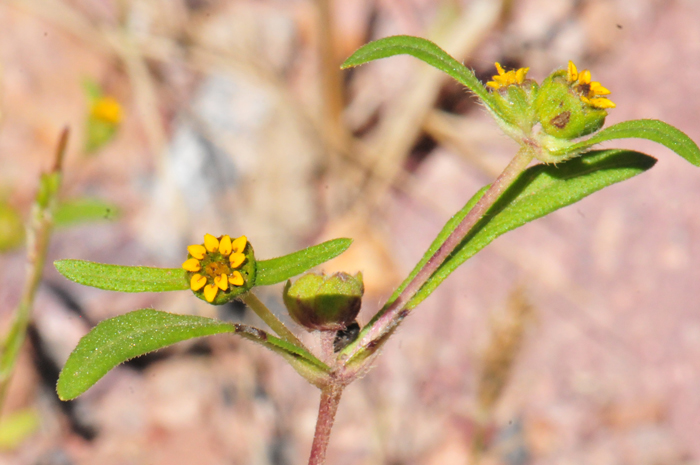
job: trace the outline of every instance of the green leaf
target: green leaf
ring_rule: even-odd
[[[491,185],[488,185],[481,188],[466,204],[459,212],[449,219],[433,242],[424,254],[422,258],[403,282],[394,292],[385,305],[385,307],[391,304],[409,284],[437,251],[451,233],[460,223],[466,215],[486,192]],[[371,323],[366,326],[371,326]]]
[[[87,78],[83,80],[83,90],[90,104],[97,100],[103,96],[103,92],[99,84],[95,80]]]
[[[36,203],[41,209],[45,209],[49,208],[49,203],[55,200],[56,196],[61,184],[61,172],[49,172],[41,175],[39,187],[36,199]]]
[[[119,211],[117,207],[113,205],[94,198],[78,198],[60,202],[53,216],[55,226],[60,227],[64,227],[82,223],[114,219],[119,215]]]
[[[576,202],[605,187],[630,178],[651,168],[657,161],[653,158],[637,152],[622,150],[603,150],[589,153],[556,166],[541,164],[527,169],[495,203],[461,243],[405,306],[405,310],[411,310],[426,298],[458,267],[499,236],[529,222]],[[373,325],[429,260],[485,193],[489,186],[485,186],[476,193],[461,210],[448,221],[421,260],[384,306],[364,328],[356,341],[360,341]],[[402,311],[400,318],[396,320],[375,340],[363,347],[357,348],[355,343],[350,345],[342,351],[347,354],[357,350],[348,363],[357,366],[377,351],[407,314]]]
[[[0,201],[0,253],[19,246],[24,242],[25,233],[25,229],[23,221],[19,213],[7,203]]]
[[[209,335],[236,331],[233,325],[203,317],[176,315],[149,309],[143,309],[103,321],[96,326],[80,340],[79,344],[69,357],[59,377],[57,388],[57,392],[62,401],[76,398],[93,385],[109,371],[120,364],[133,358],[184,340]]]
[[[123,266],[72,259],[54,261],[55,268],[65,277],[77,283],[105,290],[128,292],[159,292],[183,290],[189,289],[189,284],[186,279],[186,271],[180,268],[160,268],[137,266]]]
[[[33,409],[25,409],[5,415],[0,423],[0,451],[7,451],[16,449],[23,441],[36,432],[40,424],[40,415]]]
[[[224,333],[235,333],[261,344],[298,364],[303,364],[308,370],[322,376],[329,368],[307,352],[259,330],[243,325],[231,324],[208,318],[188,315],[178,315],[150,309],[142,309],[101,322],[80,340],[79,344],[69,357],[59,377],[57,390],[60,400],[71,400],[82,394],[112,369],[120,364],[133,358],[184,340],[205,336]]]
[[[257,273],[255,285],[270,285],[278,283],[300,274],[337,256],[344,252],[352,243],[352,239],[342,238],[332,240],[277,258],[257,262]]]
[[[371,61],[402,54],[411,55],[444,72],[471,90],[495,113],[503,119],[507,119],[494,103],[491,95],[474,74],[474,73],[434,43],[426,39],[416,37],[399,35],[388,37],[371,42],[363,46],[354,53],[341,65],[342,70],[367,63]]]
[[[662,121],[649,119],[643,119],[621,122],[602,130],[590,138],[562,151],[562,153],[585,149],[601,142],[617,139],[630,138],[646,139],[660,144],[670,149],[696,166],[700,166],[700,149],[686,134],[674,127]]]
[[[91,155],[106,145],[114,139],[118,130],[118,126],[98,119],[93,117],[87,117],[86,127],[85,152]]]
[[[405,308],[411,309],[433,292],[444,279],[463,263],[499,236],[529,222],[572,204],[605,187],[633,177],[649,169],[656,163],[656,159],[637,152],[617,149],[613,150],[594,151],[556,166],[540,164],[526,170],[489,210],[451,255],[436,271]],[[451,220],[431,246],[431,250],[435,250],[442,244],[449,233],[467,214],[471,206],[467,205]]]
[[[106,290],[129,292],[159,292],[183,290],[189,289],[189,284],[186,278],[186,272],[180,268],[160,268],[136,266],[123,266],[71,259],[54,261],[55,268],[65,277],[77,283]],[[342,238],[325,242],[285,256],[257,262],[257,272],[254,285],[271,285],[285,280],[302,273],[337,256],[346,250],[352,243],[351,239]]]

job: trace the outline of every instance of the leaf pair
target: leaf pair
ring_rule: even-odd
[[[523,172],[511,186],[487,212],[458,246],[403,308],[410,311],[431,294],[452,272],[499,236],[532,221],[578,201],[603,188],[630,178],[649,169],[656,163],[656,159],[638,152],[623,150],[606,150],[591,152],[556,166],[541,164],[532,167]],[[485,186],[476,193],[459,212],[448,221],[414,269],[390,298],[382,309],[362,331],[356,343],[345,348],[343,352],[359,360],[367,356],[367,350],[357,346],[362,338],[426,264],[484,194],[489,186]],[[375,351],[378,345],[369,343],[368,347]],[[381,334],[382,340],[386,340],[386,334]],[[388,328],[392,332],[395,326]]]
[[[57,391],[61,400],[70,400],[80,395],[116,366],[130,359],[187,339],[223,333],[234,333],[260,344],[281,355],[303,376],[312,383],[321,384],[330,368],[307,351],[258,329],[249,326],[222,322],[214,319],[142,309],[101,322],[86,335],[71,354],[59,377]],[[54,263],[58,271],[67,278],[78,283],[102,289],[126,292],[162,292],[190,289],[182,268],[175,269],[111,265],[78,260],[60,260]],[[289,279],[333,258],[347,249],[352,241],[348,239],[336,239],[284,256],[269,260],[257,261],[256,285],[270,285]]]
[[[144,354],[188,339],[224,333],[234,333],[260,344],[284,357],[297,369],[306,371],[306,379],[321,378],[330,369],[309,353],[263,331],[244,325],[228,323],[209,318],[187,315],[180,315],[149,309],[142,309],[103,321],[90,331],[80,342],[68,359],[62,371],[57,384],[57,391],[61,400],[71,400],[82,394],[112,369],[124,362]]]
[[[341,65],[344,69],[364,64],[374,60],[401,54],[407,54],[415,57],[446,73],[475,93],[488,108],[501,119],[508,119],[495,103],[492,95],[475,76],[473,72],[460,63],[435,44],[425,39],[408,36],[392,36],[369,43],[359,49]],[[696,166],[700,166],[700,150],[690,138],[679,130],[661,121],[648,119],[641,119],[619,123],[602,130],[590,138],[559,152],[552,153],[560,156],[568,152],[585,150],[596,144],[615,139],[630,138],[647,139],[664,145]]]
[[[189,286],[183,268],[161,268],[137,266],[124,266],[98,263],[82,260],[66,259],[54,262],[55,267],[63,276],[77,283],[105,290],[128,292],[159,292],[188,290]],[[353,243],[351,239],[342,238],[325,242],[291,254],[268,260],[258,260],[255,286],[270,285],[278,283],[300,274],[337,256],[347,249]]]

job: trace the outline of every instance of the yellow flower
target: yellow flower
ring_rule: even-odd
[[[579,92],[581,100],[592,107],[600,109],[615,108],[616,106],[612,101],[607,98],[601,96],[610,94],[609,90],[596,81],[591,81],[591,74],[589,70],[584,70],[579,73],[574,63],[569,60],[567,71],[567,81]]]
[[[244,253],[247,243],[247,237],[243,236],[233,240],[227,234],[218,238],[206,233],[204,237],[204,243],[191,245],[187,248],[190,257],[183,263],[182,268],[194,274],[190,277],[190,287],[192,291],[197,292],[203,289],[203,294],[207,302],[213,302],[219,291],[225,292],[229,289],[229,285],[239,287],[244,285],[245,281],[239,269],[247,259]]]
[[[117,100],[108,96],[106,97],[102,97],[98,99],[92,104],[91,111],[91,116],[96,119],[116,126],[122,121],[122,111],[121,106]]]
[[[522,84],[526,78],[529,68],[520,68],[517,70],[511,70],[506,72],[498,62],[494,63],[499,75],[493,75],[493,81],[489,81],[486,85],[496,90],[514,84]]]

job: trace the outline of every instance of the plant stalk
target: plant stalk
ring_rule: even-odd
[[[331,431],[342,393],[343,386],[333,383],[322,390],[321,395],[319,411],[314,438],[308,465],[322,465],[325,463],[326,453],[329,442]]]
[[[357,353],[360,349],[383,335],[394,327],[398,321],[404,317],[411,308],[407,308],[409,302],[439,267],[454,251],[477,223],[498,199],[512,184],[527,167],[534,157],[532,150],[524,145],[477,203],[473,207],[462,221],[452,232],[425,265],[391,304],[383,309],[380,316],[375,320],[371,327],[352,347],[351,351],[346,354],[348,359]]]
[[[247,305],[280,337],[286,341],[300,348],[308,350],[304,345],[277,317],[258,297],[251,292],[247,292],[239,298]]]
[[[49,173],[42,175],[37,196],[33,206],[31,222],[28,228],[27,241],[27,255],[26,282],[20,302],[15,313],[12,325],[7,335],[2,341],[0,353],[0,414],[1,414],[7,392],[18,357],[26,337],[26,331],[30,321],[35,296],[41,282],[45,261],[53,224],[52,214],[55,206],[62,170],[62,166],[68,140],[69,131],[66,127],[62,132],[57,147],[52,168]]]

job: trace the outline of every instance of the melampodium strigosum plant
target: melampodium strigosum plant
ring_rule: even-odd
[[[103,321],[88,333],[69,357],[56,386],[61,400],[77,398],[111,369],[124,361],[182,340],[220,333],[234,333],[264,346],[284,357],[297,372],[321,391],[320,409],[309,464],[323,464],[335,414],[344,388],[369,370],[376,355],[402,322],[457,267],[502,234],[577,201],[605,187],[649,170],[657,160],[641,153],[622,149],[590,150],[595,144],[614,139],[641,138],[663,144],[696,166],[700,166],[700,151],[694,142],[678,129],[658,120],[627,121],[602,129],[608,110],[615,107],[607,89],[569,61],[567,69],[555,71],[540,84],[527,77],[528,68],[506,71],[496,62],[497,74],[484,86],[471,71],[430,41],[414,37],[396,35],[370,43],[357,50],[343,65],[343,69],[399,54],[410,54],[447,73],[472,91],[506,134],[516,141],[520,149],[494,183],[479,190],[446,224],[418,264],[368,324],[360,328],[355,318],[360,308],[363,289],[362,276],[342,273],[331,276],[309,274],[285,286],[283,298],[293,320],[306,330],[318,334],[322,354],[313,354],[254,294],[255,287],[279,283],[300,274],[342,253],[352,242],[348,239],[332,240],[286,256],[268,260],[257,260],[246,236],[237,237],[205,235],[203,244],[191,245],[181,268],[167,269],[108,265],[76,260],[59,260],[54,264],[60,273],[75,282],[103,289],[126,292],[156,292],[191,290],[195,296],[217,306],[238,298],[251,307],[269,327],[272,332],[202,317],[178,315],[146,308]],[[527,168],[534,159],[544,162]]]

